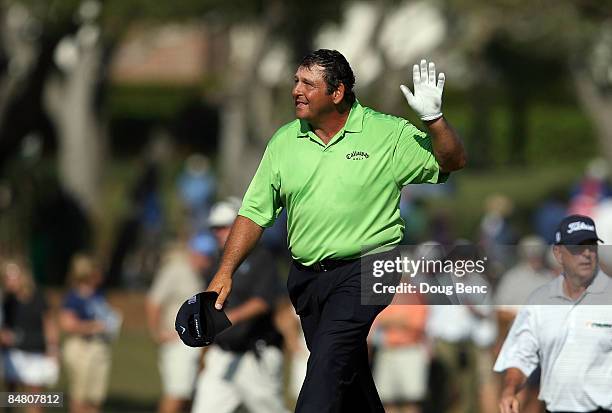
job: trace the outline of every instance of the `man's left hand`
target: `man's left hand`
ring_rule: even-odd
[[[436,73],[435,64],[432,62],[427,63],[425,59],[420,61],[420,66],[415,64],[413,68],[414,95],[409,88],[402,84],[400,88],[409,104],[412,109],[417,113],[421,120],[426,121],[431,121],[440,118],[442,115],[441,107],[442,101],[442,94],[445,81],[444,73],[439,73],[436,84]]]

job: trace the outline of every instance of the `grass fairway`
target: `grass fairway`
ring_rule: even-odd
[[[156,412],[156,405],[160,392],[160,384],[157,363],[156,348],[144,330],[142,331],[125,331],[113,347],[113,363],[109,388],[109,395],[104,412]]]

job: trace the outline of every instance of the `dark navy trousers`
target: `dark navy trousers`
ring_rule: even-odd
[[[383,406],[377,392],[369,366],[366,339],[374,318],[387,306],[383,304],[373,305],[363,305],[361,301],[361,264],[359,260],[326,272],[314,272],[292,265],[287,283],[290,298],[300,318],[310,356],[308,360],[306,376],[297,401],[296,413],[377,412],[384,412]]]

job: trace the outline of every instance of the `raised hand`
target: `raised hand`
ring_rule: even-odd
[[[436,81],[436,70],[435,65],[432,61],[427,64],[426,59],[422,59],[419,65],[414,64],[413,69],[414,95],[409,88],[402,84],[400,88],[404,95],[410,106],[417,114],[421,120],[428,121],[434,120],[442,116],[441,106],[442,102],[442,96],[445,79],[444,73],[439,74]]]

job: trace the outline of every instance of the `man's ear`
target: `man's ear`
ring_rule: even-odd
[[[343,83],[340,83],[338,87],[332,94],[334,104],[339,104],[344,99],[345,87]]]
[[[562,261],[561,250],[561,246],[557,245],[554,245],[553,248],[553,253],[558,264],[562,267]]]

